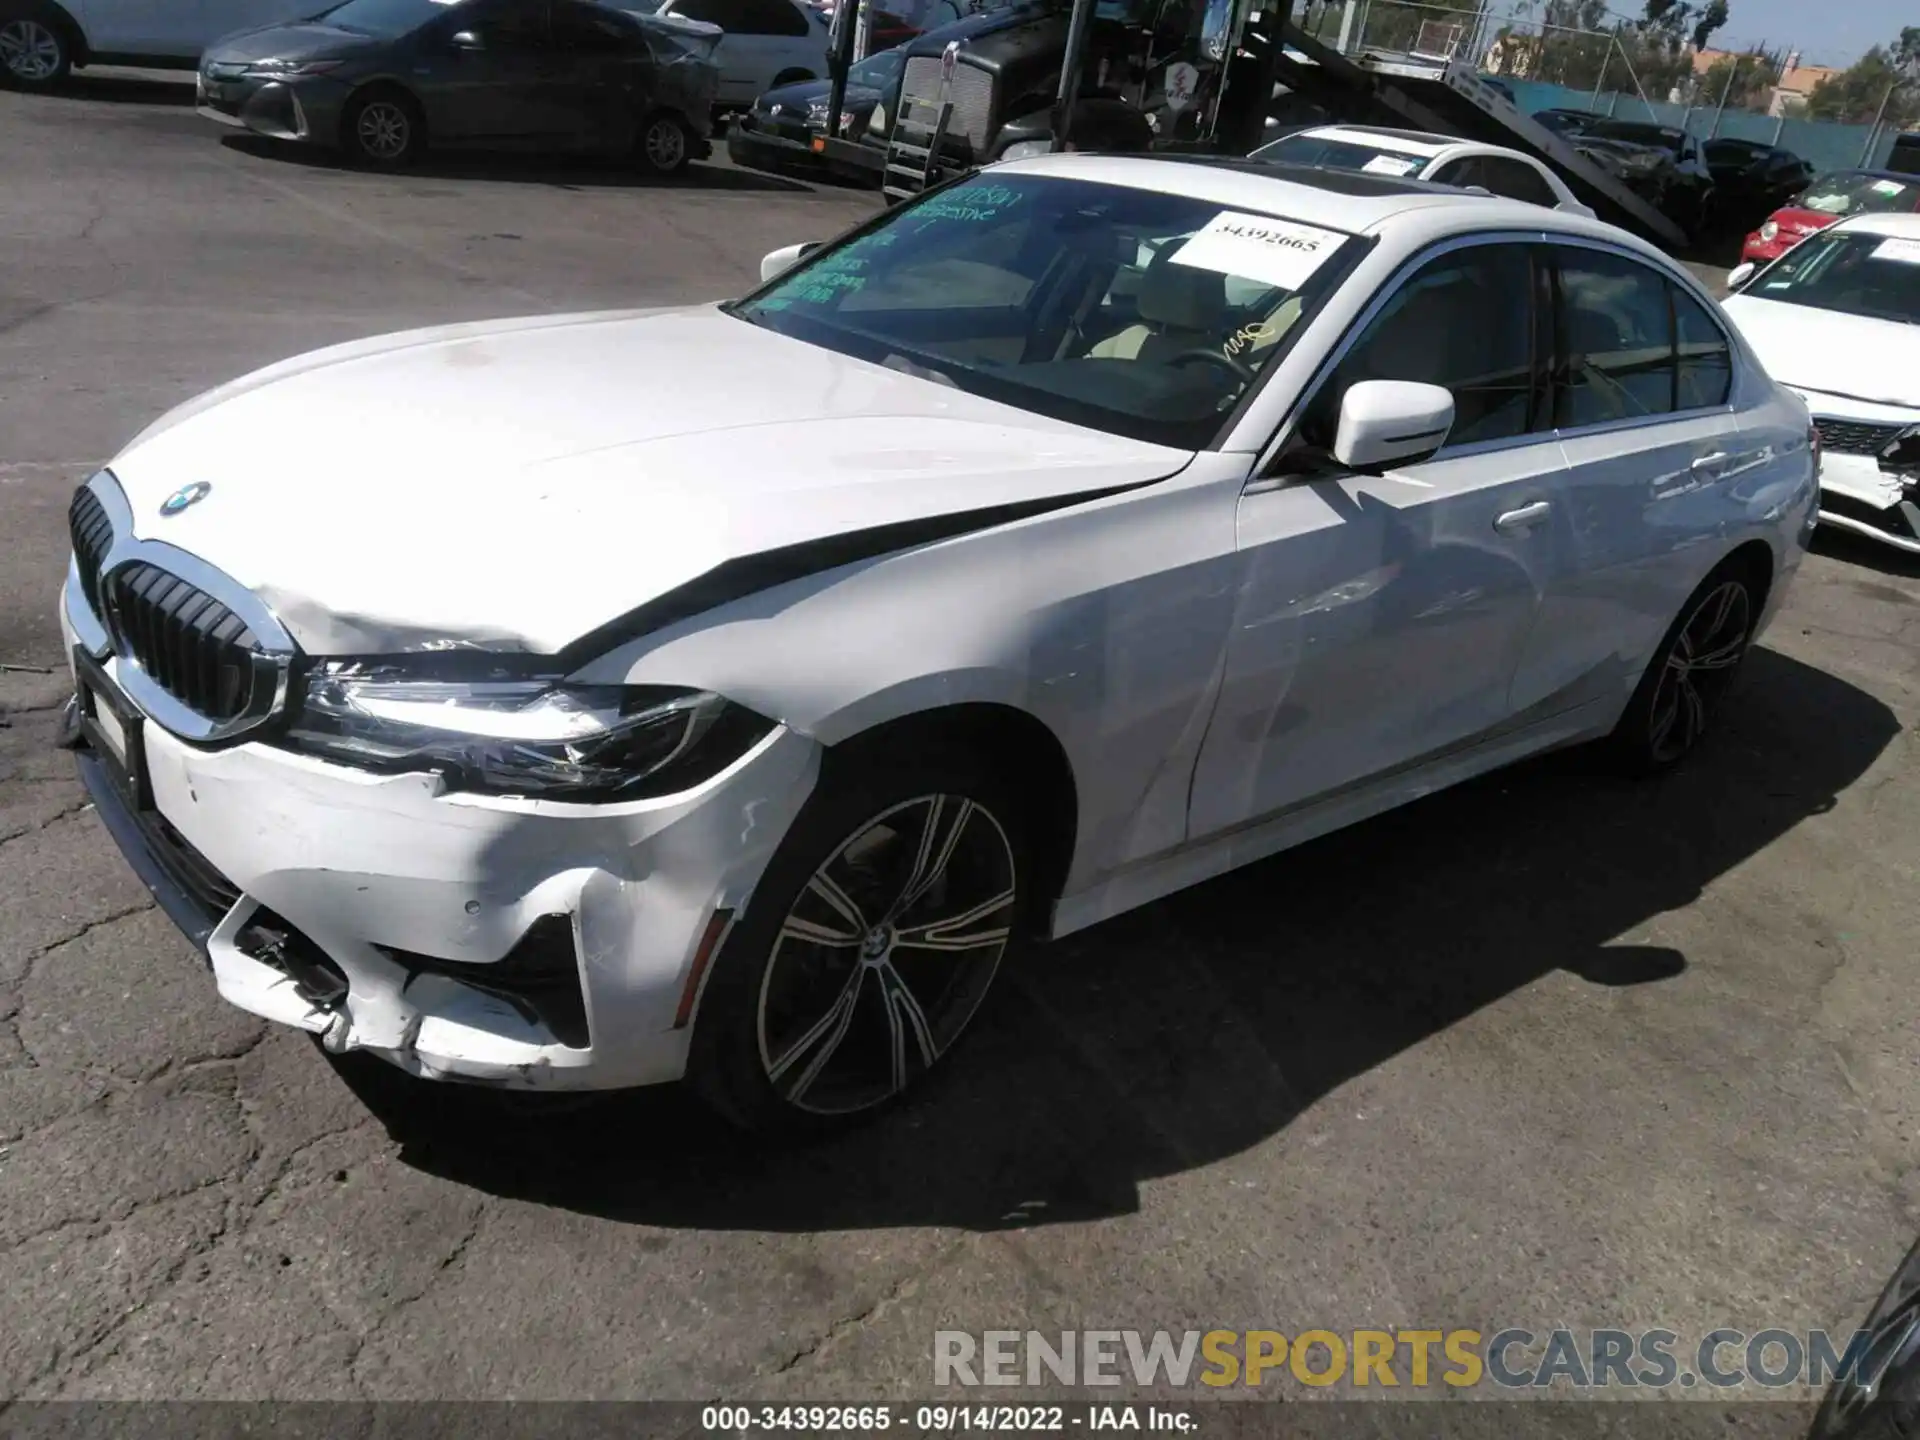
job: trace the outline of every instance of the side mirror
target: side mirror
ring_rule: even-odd
[[[479,33],[471,30],[462,30],[450,35],[447,48],[454,51],[480,51],[485,49],[485,44]]]
[[[1736,266],[1728,273],[1725,283],[1730,292],[1738,291],[1752,280],[1758,268],[1754,262],[1748,261]]]
[[[1452,394],[1443,387],[1404,381],[1361,381],[1350,386],[1343,396],[1333,450],[1334,458],[1347,469],[1368,472],[1427,459],[1443,445],[1453,425],[1455,409]]]
[[[804,242],[774,250],[763,257],[760,267],[760,278],[762,283],[770,282],[794,266],[807,255],[820,248],[824,242]]]

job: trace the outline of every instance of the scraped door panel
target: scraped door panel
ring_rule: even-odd
[[[1196,839],[1315,800],[1469,742],[1509,720],[1508,684],[1533,624],[1552,558],[1540,528],[1495,529],[1500,518],[1549,501],[1559,475],[1558,450],[1550,439],[1493,453],[1435,461],[1384,477],[1353,476],[1292,485],[1244,497],[1238,521],[1244,576],[1222,693],[1194,780],[1191,834]]]

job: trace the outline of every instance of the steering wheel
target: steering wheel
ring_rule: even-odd
[[[1237,379],[1250,384],[1257,379],[1255,372],[1243,361],[1218,350],[1201,347],[1184,351],[1170,358],[1166,363],[1172,366],[1176,366],[1197,362],[1209,363],[1227,370]]]

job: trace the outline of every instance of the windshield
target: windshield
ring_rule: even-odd
[[[329,24],[338,28],[373,36],[396,37],[410,33],[434,18],[445,14],[462,0],[347,0],[343,4],[323,13],[321,17]]]
[[[1358,244],[1342,232],[1193,198],[1089,182],[988,172],[891,211],[861,233],[810,258],[728,312],[799,340],[1047,416],[1146,441],[1197,450],[1208,445],[1242,396],[1335,288]]]
[[[1761,273],[1746,293],[1757,298],[1912,324],[1920,322],[1920,238],[1891,237],[1858,230],[1828,230],[1805,239]]]
[[[1250,157],[1264,161],[1330,169],[1360,171],[1398,176],[1416,175],[1429,161],[1431,157],[1361,141],[1300,132],[1274,141],[1252,152]]]
[[[1592,125],[1586,132],[1587,136],[1667,149],[1677,154],[1682,150],[1682,137],[1680,132],[1650,124],[1616,121],[1601,121]]]
[[[1820,177],[1791,203],[1796,207],[1838,217],[1864,213],[1913,211],[1920,202],[1920,178],[1904,179],[1859,172],[1841,172]]]
[[[895,48],[867,58],[849,67],[846,79],[849,85],[882,91],[899,79],[904,59],[903,53]]]

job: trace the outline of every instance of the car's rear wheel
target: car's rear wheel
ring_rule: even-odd
[[[646,173],[661,176],[677,175],[686,169],[692,157],[692,137],[686,124],[681,118],[669,112],[661,111],[646,116],[641,122],[635,145],[636,160]]]
[[[67,28],[51,11],[37,6],[21,8],[0,4],[0,78],[18,89],[47,90],[62,84],[71,71],[74,56]]]
[[[1673,767],[1698,748],[1713,726],[1727,691],[1750,648],[1762,601],[1750,569],[1728,564],[1718,569],[1691,595],[1667,633],[1608,742],[1617,761],[1631,773],[1653,774]]]
[[[862,760],[829,772],[795,823],[718,958],[700,1004],[689,1074],[696,1088],[732,1120],[746,1128],[778,1134],[807,1134],[872,1113],[907,1091],[948,1054],[972,1020],[1023,928],[1031,873],[1014,795],[979,759],[959,752],[896,761]]]
[[[399,90],[380,89],[361,93],[350,100],[342,117],[342,144],[349,156],[358,162],[382,168],[398,168],[415,161],[424,150],[426,141],[424,117],[412,97]]]

